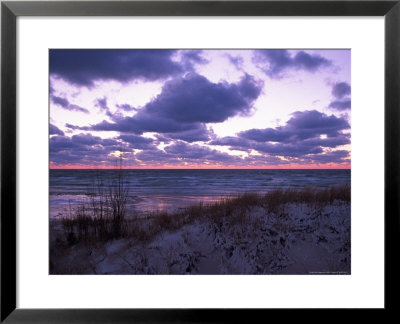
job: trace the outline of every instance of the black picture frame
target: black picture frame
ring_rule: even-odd
[[[17,190],[16,177],[16,111],[16,19],[20,16],[385,16],[385,188],[385,309],[377,311],[380,321],[382,312],[395,311],[399,284],[398,273],[395,263],[398,255],[400,219],[399,168],[400,147],[399,142],[400,112],[400,1],[273,1],[92,1],[2,1],[1,6],[1,318],[1,322],[10,323],[90,323],[94,322],[109,323],[156,323],[235,322],[244,316],[251,322],[262,320],[266,311],[276,314],[280,310],[208,309],[82,309],[16,309],[16,194]],[[310,316],[309,310],[295,310],[301,316]]]

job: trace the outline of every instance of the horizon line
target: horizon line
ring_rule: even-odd
[[[288,168],[159,168],[155,167],[143,168],[130,168],[122,167],[124,168],[114,167],[102,167],[98,168],[88,167],[89,168],[79,167],[66,168],[60,167],[61,168],[55,167],[50,167],[49,170],[351,170],[351,167],[327,168]]]

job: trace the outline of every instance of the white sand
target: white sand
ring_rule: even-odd
[[[263,207],[254,207],[247,210],[243,223],[233,225],[228,222],[196,222],[185,226],[174,232],[166,231],[154,238],[151,242],[143,243],[132,238],[93,244],[81,243],[66,248],[62,243],[64,233],[58,221],[51,222],[52,231],[51,250],[51,273],[100,274],[284,274],[337,273],[350,274],[350,203],[336,201],[332,204],[320,207],[303,204],[289,204],[281,206],[278,213],[268,213]]]

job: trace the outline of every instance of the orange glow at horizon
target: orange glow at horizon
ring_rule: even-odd
[[[161,166],[157,165],[135,166],[122,166],[122,169],[132,170],[139,169],[137,170],[144,169],[203,169],[269,169],[335,169],[351,169],[351,163],[342,164],[330,163],[325,164],[312,164],[308,165],[294,164],[281,165],[269,166],[235,166],[231,165],[227,166],[213,165],[193,165],[195,164],[181,166],[173,165],[165,165]],[[54,170],[59,169],[119,169],[119,167],[102,165],[89,165],[71,164],[55,165],[51,163],[49,168]]]

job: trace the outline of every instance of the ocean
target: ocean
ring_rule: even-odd
[[[173,211],[201,201],[206,202],[216,201],[220,198],[246,192],[255,192],[264,193],[277,188],[291,188],[316,187],[323,188],[346,184],[350,185],[351,177],[351,170],[234,170],[230,169],[224,170],[181,170],[122,170],[123,178],[128,190],[128,205],[130,209],[142,214],[147,212],[160,210]],[[119,170],[50,170],[49,186],[50,218],[68,217],[68,209],[89,202],[89,195],[98,178],[109,184],[118,176]]]

